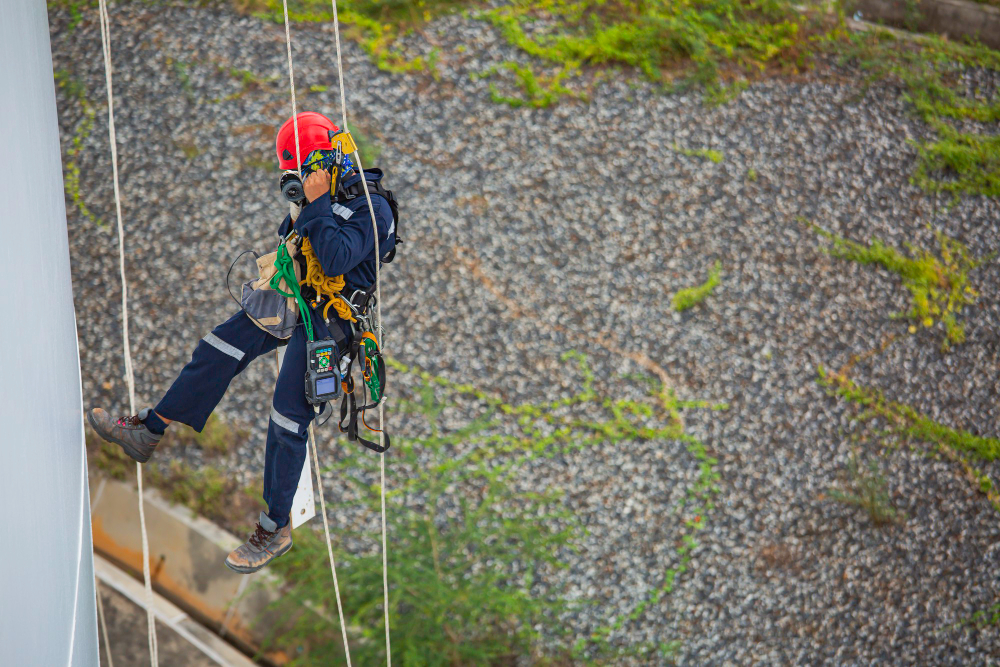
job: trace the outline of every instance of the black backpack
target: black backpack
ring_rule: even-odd
[[[378,194],[387,200],[393,215],[394,225],[394,248],[382,257],[382,263],[391,263],[396,255],[396,246],[404,242],[399,234],[399,224],[398,203],[392,191],[385,189],[381,182],[381,178],[370,180],[366,178],[370,194]],[[359,196],[364,196],[364,190],[360,181],[347,188],[341,188],[337,198],[339,202],[351,200]],[[365,169],[366,176],[370,173],[376,176],[383,176],[383,171],[378,168]]]

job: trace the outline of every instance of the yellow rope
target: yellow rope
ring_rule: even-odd
[[[328,278],[323,272],[322,267],[314,251],[308,238],[302,240],[301,250],[306,258],[307,266],[307,273],[305,279],[300,281],[300,285],[307,285],[314,288],[318,296],[318,301],[312,305],[317,306],[319,301],[324,297],[329,299],[323,310],[324,319],[328,318],[328,311],[332,305],[340,319],[356,322],[348,305],[338,296],[346,285],[343,275]]]

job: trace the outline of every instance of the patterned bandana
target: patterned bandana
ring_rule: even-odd
[[[311,173],[323,169],[328,171],[332,171],[336,152],[332,150],[323,150],[319,149],[311,152],[302,166],[302,177],[304,178]],[[341,164],[344,174],[354,168],[353,163],[348,155],[344,154]]]

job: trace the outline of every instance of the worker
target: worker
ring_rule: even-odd
[[[363,191],[358,197],[361,176],[345,154],[337,191],[331,195],[332,175],[331,155],[337,155],[330,141],[340,129],[320,113],[306,112],[298,115],[298,161],[296,157],[295,127],[291,118],[277,131],[276,146],[279,167],[287,174],[295,174],[301,165],[303,201],[289,203],[290,211],[277,231],[282,240],[293,231],[309,242],[326,276],[343,276],[346,294],[368,289],[376,282],[376,253],[372,220]],[[121,446],[125,453],[142,464],[149,460],[169,425],[176,420],[200,432],[234,377],[258,357],[275,350],[283,341],[256,324],[243,308],[199,340],[191,358],[158,403],[131,416],[115,419],[98,407],[88,411],[88,421],[102,438]],[[292,548],[290,511],[307,452],[307,428],[317,412],[305,397],[306,336],[301,319],[291,334],[274,390],[267,433],[262,497],[267,506],[246,542],[231,552],[224,563],[238,573],[253,573]],[[365,170],[379,235],[379,254],[389,262],[395,246],[394,197],[381,195],[381,170]],[[327,320],[319,308],[310,307],[316,338],[331,337],[330,327],[340,327],[348,346],[353,333],[350,324],[327,309]]]

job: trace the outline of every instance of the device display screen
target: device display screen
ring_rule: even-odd
[[[323,395],[336,393],[338,388],[338,379],[334,376],[329,378],[324,378],[316,380],[316,391],[318,395]]]

